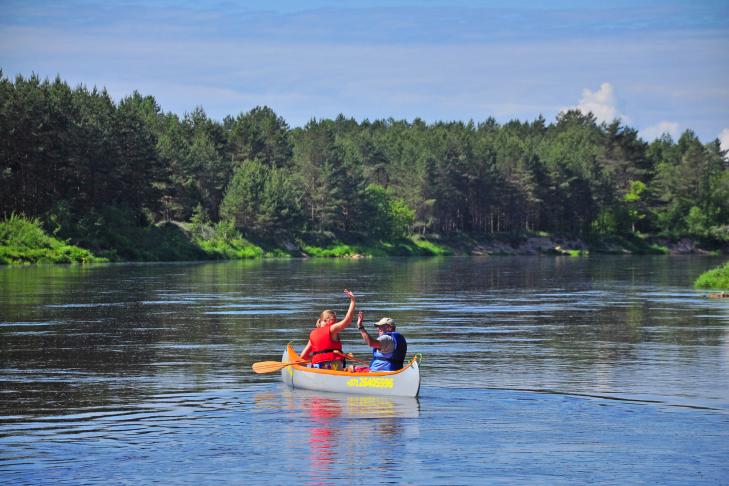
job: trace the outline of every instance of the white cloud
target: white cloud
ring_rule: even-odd
[[[641,130],[640,133],[643,138],[648,141],[652,141],[660,137],[664,134],[670,135],[674,140],[677,138],[679,131],[679,124],[675,122],[661,121],[660,123],[653,125]]]
[[[724,128],[720,133],[718,137],[719,138],[722,150],[729,150],[729,128]]]
[[[597,91],[593,92],[588,89],[583,89],[582,96],[579,103],[576,108],[586,114],[590,112],[595,116],[598,122],[610,122],[617,118],[626,121],[626,117],[619,112],[616,106],[616,99],[614,93],[613,86],[607,82],[603,82]]]

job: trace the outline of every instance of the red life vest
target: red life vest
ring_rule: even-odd
[[[331,336],[330,331],[331,324],[326,326],[316,328],[312,330],[309,337],[312,347],[312,364],[329,361],[333,361],[342,359],[341,354],[335,353],[335,350],[342,352],[342,345],[341,341],[334,341]]]

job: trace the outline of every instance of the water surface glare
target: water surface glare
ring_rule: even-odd
[[[439,259],[314,260],[0,268],[0,479],[13,484],[173,483],[178,484],[370,484],[378,482],[401,484],[729,484],[729,301],[711,300],[690,287],[697,274],[722,262],[718,257],[463,257]],[[391,316],[408,339],[410,352],[423,353],[421,396],[416,399],[350,396],[286,389],[277,374],[257,375],[249,367],[255,361],[278,359],[287,341],[301,349],[319,312],[332,307],[341,318],[346,309],[345,287],[354,290],[369,326],[383,315]],[[344,332],[345,349],[366,360],[367,352],[355,329]]]

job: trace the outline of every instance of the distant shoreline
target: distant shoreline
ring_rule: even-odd
[[[72,245],[48,235],[38,222],[16,217],[4,223],[0,245],[0,264],[12,265],[68,263],[141,262],[262,259],[267,258],[349,258],[354,259],[393,256],[527,256],[531,255],[582,256],[601,254],[634,255],[690,255],[729,254],[729,244],[709,246],[697,239],[687,237],[677,238],[655,237],[632,238],[612,236],[588,239],[543,234],[533,235],[473,235],[461,234],[445,238],[435,235],[425,238],[417,235],[392,241],[366,240],[342,242],[334,238],[317,242],[289,239],[264,242],[254,242],[241,237],[226,239],[210,235],[207,239],[200,237],[185,224],[169,222],[149,229],[153,234],[140,233],[139,239],[152,239],[160,247],[158,252],[140,252],[137,258],[127,258],[116,253],[115,249],[101,251]]]
[[[0,72],[6,137],[0,151],[0,262],[13,264],[112,261],[182,261],[253,258],[484,255],[697,254],[727,251],[729,243],[729,167],[719,139],[704,144],[689,128],[675,141],[667,135],[648,143],[620,120],[600,123],[593,114],[567,109],[550,122],[541,116],[531,121],[515,120],[502,124],[490,117],[481,121],[357,120],[340,115],[333,119],[313,119],[304,127],[293,128],[271,108],[262,105],[215,122],[200,107],[182,117],[164,111],[153,97],[134,92],[117,103],[106,92],[70,86],[60,78],[42,80],[38,76],[7,78]]]

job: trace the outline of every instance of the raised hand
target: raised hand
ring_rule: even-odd
[[[350,299],[354,299],[355,297],[353,293],[348,289],[344,289],[344,294],[350,298]]]

